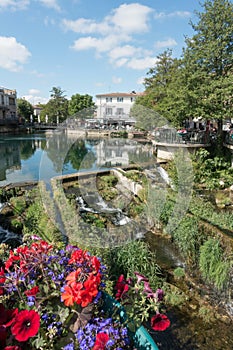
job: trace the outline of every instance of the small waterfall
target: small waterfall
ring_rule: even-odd
[[[101,196],[97,195],[94,195],[88,194],[86,195],[85,196],[85,201],[82,196],[77,197],[76,200],[79,206],[79,212],[82,213],[89,212],[102,215],[107,216],[112,223],[117,226],[120,226],[125,225],[130,222],[132,220],[122,213],[122,210],[118,208],[114,208],[110,206],[105,202]]]
[[[21,243],[22,245],[22,239],[20,235],[9,231],[8,230],[3,228],[0,225],[0,243],[4,243],[8,245],[12,248],[19,246]]]
[[[0,244],[3,243],[7,244],[8,245],[12,248],[19,246],[21,243],[22,245],[22,239],[20,235],[9,231],[10,230],[4,229],[1,225],[0,228]],[[2,211],[8,204],[7,202],[6,202],[4,203],[0,203],[0,215]]]
[[[112,207],[107,203],[103,199],[99,194],[94,193],[94,194],[89,193],[85,194],[84,198],[81,196],[77,196],[76,200],[79,207],[79,211],[81,215],[89,212],[102,215],[106,217],[115,227],[119,227],[120,230],[124,230],[124,225],[126,228],[126,233],[129,228],[132,235],[132,239],[143,239],[147,231],[145,228],[140,225],[123,213],[121,209]]]

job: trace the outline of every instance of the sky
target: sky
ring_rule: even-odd
[[[148,71],[156,65],[157,56],[167,49],[171,49],[173,57],[181,57],[182,50],[185,46],[185,37],[191,37],[195,34],[189,21],[198,22],[194,11],[204,11],[198,0],[144,0],[136,1],[100,0],[0,0],[0,87],[16,89],[18,98],[24,98],[34,105],[40,103],[47,103],[53,87],[60,87],[67,99],[76,94],[90,94],[94,101],[96,94],[115,92],[140,92],[144,91],[143,79],[147,76]]]

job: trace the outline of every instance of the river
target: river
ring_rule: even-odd
[[[140,164],[150,160],[153,155],[153,150],[151,146],[142,144],[135,140],[124,139],[120,138],[116,139],[84,139],[74,135],[68,135],[64,132],[53,132],[52,134],[42,133],[38,134],[0,135],[0,186],[4,186],[12,183],[43,180],[48,183],[52,177],[57,176],[75,173],[81,171],[95,171],[99,169],[108,168],[112,166],[128,165],[132,163]]]

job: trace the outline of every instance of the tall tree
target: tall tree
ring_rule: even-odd
[[[17,98],[17,115],[25,119],[25,121],[29,122],[30,120],[30,116],[33,115],[33,106],[28,101],[23,98],[19,98],[18,100]]]
[[[196,12],[198,19],[197,25],[191,22],[192,29],[197,33],[190,39],[186,39],[187,48],[184,52],[184,64],[188,73],[187,86],[189,93],[196,101],[192,106],[192,113],[201,116],[206,119],[214,118],[218,120],[221,127],[221,120],[229,116],[233,113],[232,95],[233,73],[233,5],[231,1],[225,0],[206,0],[202,5],[204,12]]]
[[[44,121],[46,116],[47,115],[50,122],[54,122],[55,124],[59,119],[59,122],[63,122],[68,116],[68,101],[65,95],[64,96],[64,91],[59,87],[53,87],[51,91],[50,99],[41,112],[41,120]]]

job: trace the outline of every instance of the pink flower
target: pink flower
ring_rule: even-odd
[[[135,272],[135,274],[137,278],[137,283],[140,283],[141,281],[148,282],[149,281],[148,278],[141,274],[137,272]]]

